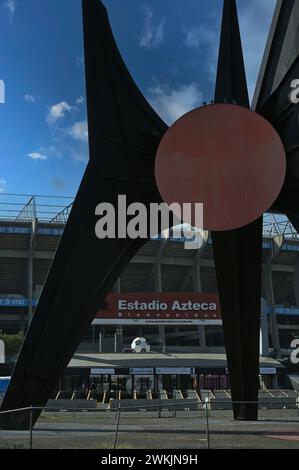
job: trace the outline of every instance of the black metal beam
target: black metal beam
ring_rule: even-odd
[[[118,239],[97,239],[95,232],[95,208],[101,202],[111,203],[117,209],[118,194],[127,196],[128,204],[135,202],[143,203],[148,207],[150,202],[161,202],[154,178],[154,163],[157,146],[167,127],[150,107],[137,88],[124,65],[113,38],[105,8],[98,0],[83,0],[86,79],[89,129],[90,159],[43,290],[13,373],[10,384],[3,401],[1,411],[31,406],[44,406],[48,399],[58,379],[71,359],[93,318],[126,265],[146,240]],[[1,415],[0,426],[15,429],[28,428],[28,413]],[[34,419],[38,418],[40,412],[35,412]]]
[[[299,55],[295,60],[283,79],[280,84],[272,94],[257,111],[260,114],[271,123],[279,135],[283,143],[286,155],[286,177],[281,191],[271,208],[272,211],[287,212],[298,218],[299,212],[299,134],[299,104],[295,104],[290,101],[289,97],[291,90],[291,82],[299,77]]]
[[[221,307],[227,358],[231,384],[232,398],[235,402],[256,402],[258,398],[259,346],[260,302],[261,292],[262,232],[262,218],[245,227],[235,230],[223,232],[212,232],[212,239],[215,263]],[[249,108],[249,102],[241,42],[236,5],[235,0],[224,0],[221,36],[215,96],[215,102],[233,102]],[[257,420],[257,403],[243,405],[235,404],[233,408],[235,419]]]
[[[262,62],[259,73],[252,104],[253,109],[258,110],[272,94],[285,76],[293,62],[297,58],[299,51],[298,33],[299,19],[299,3],[295,0],[277,0],[276,6],[273,17],[266,45]]]
[[[270,122],[278,133],[284,145],[287,165],[284,185],[278,197],[271,207],[273,211],[285,212],[295,228],[299,231],[299,135],[298,131],[299,119],[299,105],[291,102],[289,98],[292,80],[299,78],[299,42],[298,38],[299,18],[299,2],[294,0],[278,0],[269,34],[253,100],[253,108]]]

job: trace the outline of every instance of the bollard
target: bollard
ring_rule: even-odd
[[[207,444],[207,448],[210,449],[210,443],[209,426],[209,411],[208,407],[209,399],[207,398],[205,398],[205,402],[206,418],[206,432]]]
[[[160,391],[158,391],[158,417],[161,418],[161,402]]]

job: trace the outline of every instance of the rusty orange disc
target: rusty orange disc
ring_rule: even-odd
[[[283,185],[286,169],[286,161],[284,148],[279,136],[269,122],[256,113],[238,105],[222,104],[215,104],[195,109],[177,120],[165,134],[158,149],[155,166],[156,182],[163,200],[169,204],[175,202],[179,203],[181,208],[183,203],[203,203],[203,227],[198,227],[215,231],[235,229],[246,225],[256,219],[268,210],[277,197]],[[183,221],[194,224],[194,218],[183,217]]]

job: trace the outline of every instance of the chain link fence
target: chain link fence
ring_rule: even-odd
[[[184,403],[184,400],[165,400],[166,403],[131,406],[123,407],[120,402],[117,406],[104,409],[89,410],[79,409],[62,410],[32,407],[8,412],[0,412],[0,449],[6,449],[155,449],[250,449],[299,448],[299,408],[288,402],[259,402],[259,416],[257,421],[237,421],[233,419],[232,402],[192,402]],[[20,413],[28,429],[18,430],[3,430],[3,416],[9,414],[17,419]],[[34,414],[37,410],[42,411],[34,426]]]

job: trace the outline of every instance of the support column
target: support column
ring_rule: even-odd
[[[263,297],[261,300],[261,321],[260,326],[261,324],[260,333],[260,355],[265,357],[269,356],[269,349],[268,328],[268,305],[265,299]]]
[[[201,293],[202,289],[200,271],[201,259],[207,242],[209,237],[209,231],[203,231],[202,235],[203,241],[202,246],[198,250],[197,254],[196,254],[192,268],[192,272],[193,288],[194,292]],[[204,325],[198,325],[198,332],[199,346],[202,348],[206,348],[206,334]]]
[[[298,258],[295,265],[295,270],[293,276],[293,289],[295,298],[296,306],[299,307],[299,256]]]
[[[273,356],[279,359],[281,355],[280,350],[280,342],[278,329],[277,322],[276,305],[272,277],[272,266],[275,259],[279,254],[281,247],[283,243],[283,235],[277,235],[273,237],[271,242],[272,244],[271,251],[265,264],[263,272],[264,286],[265,284],[266,299],[271,308],[270,323],[270,331],[272,342],[273,352]]]
[[[29,254],[28,258],[27,279],[27,288],[28,308],[28,325],[30,325],[33,315],[33,270],[34,254],[36,238],[38,223],[37,218],[34,218],[32,222],[31,232],[30,237]]]
[[[116,352],[121,351],[122,351],[124,346],[123,331],[123,325],[119,325],[117,328],[116,337]],[[114,286],[114,293],[119,294],[121,293],[121,280],[119,276]]]
[[[167,238],[161,240],[156,256],[156,259],[154,267],[154,278],[155,292],[162,292],[162,285],[161,264],[161,260],[163,252],[167,244]],[[158,326],[158,330],[160,341],[162,346],[162,350],[164,350],[166,346],[165,327],[164,325],[160,325]]]

